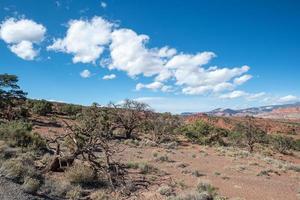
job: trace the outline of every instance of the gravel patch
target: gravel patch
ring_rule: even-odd
[[[35,197],[31,195],[24,192],[21,188],[21,186],[6,179],[2,177],[0,177],[0,199],[3,200],[41,200],[41,198]]]

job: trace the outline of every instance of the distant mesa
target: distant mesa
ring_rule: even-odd
[[[273,105],[258,107],[254,107],[243,109],[238,109],[236,110],[228,108],[224,109],[225,108],[220,108],[207,112],[201,114],[204,114],[214,116],[223,116],[227,117],[232,116],[240,117],[247,116],[251,116],[264,118],[279,119],[289,119],[294,120],[300,119],[300,102],[298,102],[293,104]],[[180,114],[183,116],[199,115],[202,113],[189,112],[185,112]]]

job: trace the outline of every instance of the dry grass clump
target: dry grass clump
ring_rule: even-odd
[[[40,181],[34,178],[26,177],[24,182],[22,186],[23,190],[28,193],[33,194],[37,192],[40,187]]]
[[[213,197],[217,196],[217,191],[218,189],[207,182],[201,182],[199,183],[198,183],[196,191],[200,193],[206,193],[213,198]]]
[[[288,170],[292,170],[296,172],[300,172],[300,165],[291,164],[286,167]]]
[[[169,162],[170,161],[168,156],[166,155],[164,155],[159,157],[155,160],[158,161],[165,162]]]
[[[161,186],[160,188],[158,188],[157,192],[161,194],[162,195],[166,196],[170,196],[173,192],[173,188],[167,185],[165,185]]]
[[[168,198],[168,200],[212,200],[207,194],[203,193],[193,192],[191,192],[187,194],[182,194],[177,196]]]
[[[113,198],[108,194],[104,191],[100,190],[94,192],[90,195],[90,199],[93,200],[112,200]]]
[[[145,174],[151,173],[151,172],[155,170],[155,168],[151,165],[145,162],[138,163],[134,162],[129,162],[128,164],[127,162],[127,167],[133,169],[139,169],[140,171],[140,173]]]
[[[217,188],[216,188],[208,183],[206,182],[200,182],[197,186],[197,187],[196,191],[185,194],[181,194],[177,196],[169,197],[168,200],[223,200],[227,199],[223,197],[217,195]]]
[[[3,162],[0,169],[0,174],[7,178],[19,183],[23,183],[24,182],[26,177],[36,178],[40,176],[39,175],[36,170],[34,166],[33,161],[31,158],[25,156],[21,156],[21,157],[10,159]]]
[[[192,172],[192,175],[196,177],[207,176],[199,171],[200,170],[196,170]]]
[[[128,139],[124,141],[124,144],[132,147],[139,147],[140,145],[139,141],[134,139]]]
[[[67,192],[71,190],[72,189],[72,185],[67,181],[58,180],[50,179],[45,179],[44,185],[41,188],[47,195],[54,198],[55,199],[63,198],[66,196]]]
[[[94,170],[89,167],[82,164],[77,163],[71,167],[65,172],[65,176],[68,181],[72,184],[79,185],[84,185],[92,183],[95,179],[95,175]]]
[[[66,193],[66,197],[70,200],[76,200],[80,199],[80,198],[82,195],[82,188],[79,186],[75,186],[77,187],[74,187]]]
[[[186,163],[181,163],[176,166],[179,168],[185,168],[190,165]]]

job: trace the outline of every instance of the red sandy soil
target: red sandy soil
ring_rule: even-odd
[[[251,154],[245,151],[231,148],[227,148],[207,147],[190,143],[184,140],[177,148],[169,150],[161,147],[152,147],[148,146],[138,147],[133,147],[122,144],[126,149],[114,158],[124,163],[134,162],[138,163],[145,162],[153,166],[163,173],[156,174],[156,179],[147,190],[140,190],[138,193],[138,199],[167,199],[158,193],[157,189],[162,185],[178,183],[174,190],[176,194],[186,193],[195,190],[197,183],[200,181],[210,182],[213,186],[219,188],[218,193],[223,196],[233,199],[258,200],[298,200],[300,193],[300,173],[292,170],[288,170],[286,166],[293,164],[300,168],[300,157],[299,152],[291,156],[277,154],[270,158],[258,153]],[[34,118],[39,122],[34,127],[35,131],[46,137],[64,134],[61,117],[56,119],[57,123],[51,123],[56,120],[52,120],[48,117],[40,118]],[[218,125],[225,127],[231,119],[219,118]],[[164,162],[156,160],[161,156],[167,155],[170,161]],[[274,170],[267,175],[257,176],[262,170]],[[204,176],[197,177],[192,174],[196,170]],[[271,120],[269,121],[260,121],[261,124],[266,123],[275,124],[277,123]],[[180,164],[187,164],[185,168],[178,166]],[[300,137],[300,132],[296,132],[296,136]],[[154,158],[154,153],[159,154]],[[66,119],[66,120],[72,123],[72,120]],[[181,189],[180,184],[185,186]],[[238,117],[236,120],[242,120]]]
[[[255,154],[241,157],[237,155],[240,154],[246,153],[244,151],[229,149],[224,149],[222,154],[222,149],[197,145],[188,143],[184,146],[180,146],[174,150],[167,150],[162,148],[152,147],[135,148],[129,147],[118,157],[122,162],[146,162],[169,174],[161,177],[160,185],[170,184],[176,182],[180,182],[186,185],[185,189],[176,188],[177,194],[195,190],[196,186],[199,181],[207,181],[217,188],[220,195],[233,199],[262,200],[296,200],[300,187],[300,176],[298,172],[287,170],[279,169],[276,164],[268,163],[268,158]],[[141,199],[164,199],[161,195],[156,192],[159,186],[154,184],[149,190],[141,193]],[[166,154],[171,162],[164,162],[158,161],[153,155],[154,152],[158,153],[158,157]],[[268,170],[270,169],[275,171],[268,176],[256,176],[263,170]],[[204,176],[198,177],[191,174],[197,169]],[[293,163],[300,163],[300,159],[294,157],[286,160],[293,160]],[[179,167],[178,164],[185,164],[188,166],[184,168]],[[234,153],[238,154],[234,156]]]

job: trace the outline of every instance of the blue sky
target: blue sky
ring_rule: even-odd
[[[133,0],[129,1],[119,0],[104,1],[92,0],[81,1],[77,0],[54,1],[20,0],[1,0],[0,5],[0,19],[1,23],[0,36],[0,73],[11,73],[19,76],[21,86],[31,98],[54,100],[88,105],[94,102],[105,104],[110,101],[118,102],[126,98],[134,99],[148,103],[158,111],[170,111],[176,113],[187,111],[206,111],[221,107],[241,108],[251,106],[299,102],[300,68],[300,2],[296,0],[268,1],[253,0],[249,1],[230,0],[226,1],[213,0],[189,1]]]

